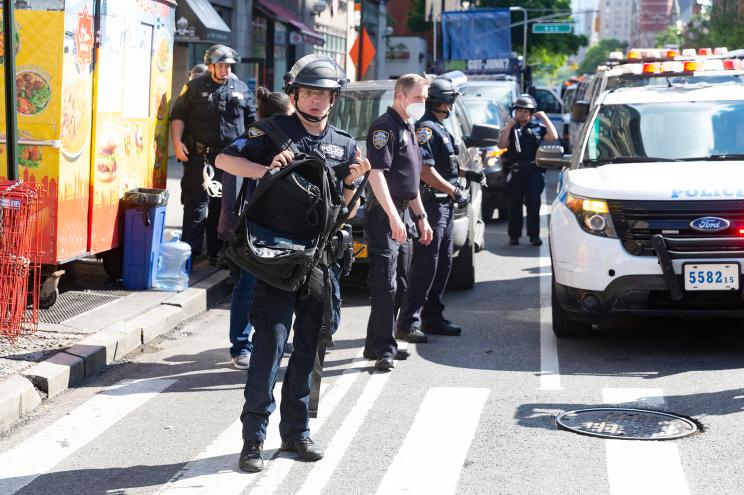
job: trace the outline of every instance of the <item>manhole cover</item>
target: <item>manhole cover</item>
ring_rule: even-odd
[[[98,294],[91,292],[69,291],[60,294],[56,302],[51,308],[39,310],[39,321],[45,323],[60,324],[67,320],[91,310],[117,300],[122,296]]]
[[[566,412],[559,415],[556,420],[559,427],[580,434],[605,438],[636,440],[660,440],[675,439],[691,435],[697,431],[697,425],[689,419],[672,414],[657,411],[623,408],[593,408]]]

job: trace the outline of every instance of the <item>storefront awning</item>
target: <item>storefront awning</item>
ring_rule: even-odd
[[[198,42],[230,43],[231,33],[230,29],[209,2],[208,0],[179,0],[176,9],[176,24],[175,41]],[[179,22],[182,18],[189,22],[186,26],[179,25]]]
[[[324,38],[317,32],[308,26],[293,13],[286,8],[269,0],[255,0],[254,4],[262,10],[271,18],[275,21],[288,24],[290,28],[298,31],[306,42],[316,45],[324,45]]]

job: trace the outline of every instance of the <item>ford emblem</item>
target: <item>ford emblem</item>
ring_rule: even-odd
[[[729,228],[731,223],[725,219],[717,217],[702,217],[693,220],[690,222],[690,226],[693,230],[710,233],[720,232]]]

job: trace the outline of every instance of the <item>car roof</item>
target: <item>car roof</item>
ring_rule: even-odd
[[[649,86],[618,88],[607,93],[601,104],[606,105],[636,103],[670,102],[701,101],[744,100],[744,85],[732,83],[722,84],[712,84],[700,83],[696,84],[673,84],[669,86]]]
[[[390,90],[394,89],[395,83],[397,81],[390,79],[392,80],[376,80],[364,81],[352,82],[346,85],[345,90],[354,90],[358,91],[373,90]]]

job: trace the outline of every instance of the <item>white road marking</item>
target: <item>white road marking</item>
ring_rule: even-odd
[[[387,381],[394,372],[374,372],[369,379],[356,403],[337,430],[325,451],[324,458],[316,463],[296,494],[300,495],[320,494],[332,476],[347,449],[364,422],[369,412],[376,402]]]
[[[480,419],[481,413],[489,394],[489,389],[481,388],[442,388],[438,387],[429,389],[419,409],[412,426],[377,490],[378,495],[397,493],[428,495],[434,493],[442,495],[455,493],[461,470]],[[442,425],[447,425],[447,436],[431,434],[441,429]]]
[[[147,379],[143,380],[124,380],[100,392],[68,414],[21,443],[0,455],[0,493],[9,494],[14,493],[30,483],[39,476],[45,473],[129,414],[153,398],[176,381],[169,379]]]
[[[689,489],[680,459],[678,448],[674,441],[652,441],[606,440],[607,469],[611,495],[685,495],[689,494]],[[653,408],[662,408],[665,404],[662,389],[624,389],[604,388],[603,399],[606,404],[621,404],[626,407]]]
[[[550,205],[546,203],[547,199],[546,192],[543,191],[541,210],[541,237],[544,241],[540,249],[539,265],[540,269],[539,285],[540,291],[540,361],[541,365],[540,376],[540,390],[562,390],[560,375],[556,337],[552,330],[551,293],[551,277],[542,271],[545,267],[550,268],[551,264],[549,248],[549,236],[548,219],[550,212]]]

